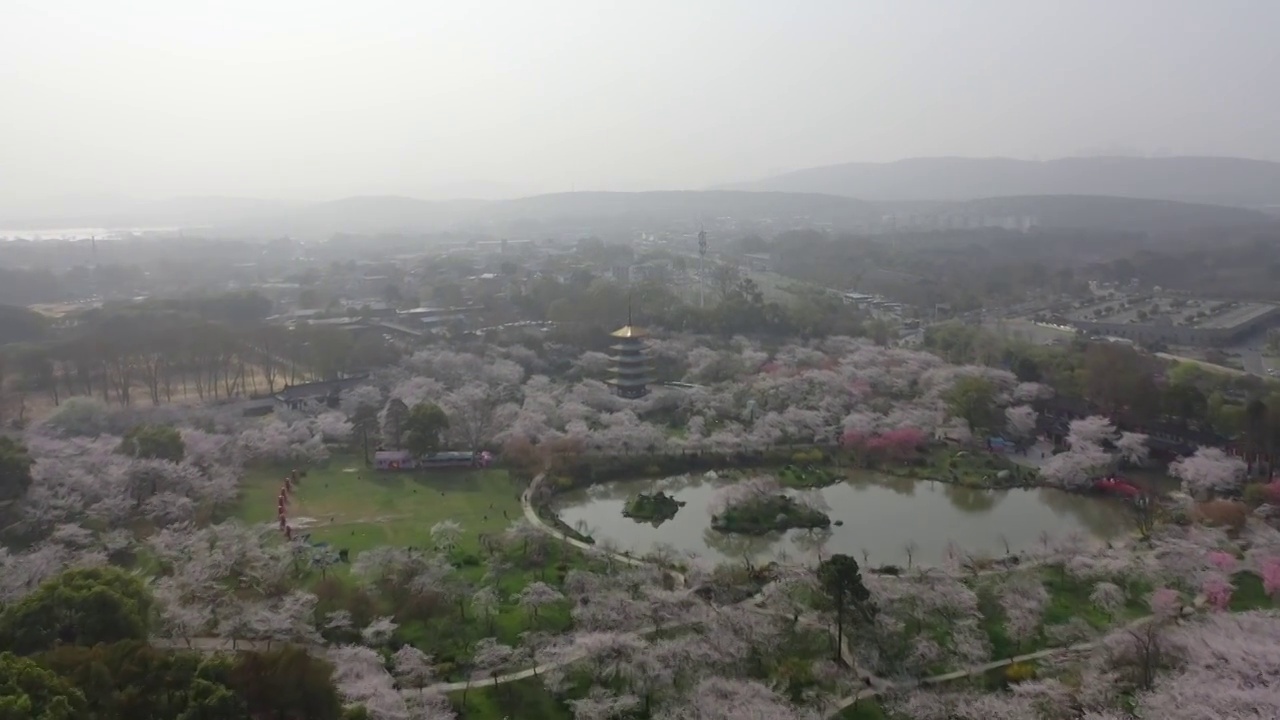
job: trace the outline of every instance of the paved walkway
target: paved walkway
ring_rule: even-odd
[[[1006,453],[1006,457],[1013,462],[1023,466],[1038,469],[1050,460],[1053,456],[1053,444],[1039,439],[1036,443],[1023,452],[1012,452]]]
[[[840,700],[828,716],[834,717],[860,700],[874,698],[891,691],[912,689],[924,685],[935,685],[982,674],[1017,663],[1034,661],[1061,654],[1091,650],[1099,646],[1104,638],[1100,638],[1063,647],[1045,649],[1031,653],[989,662],[984,664],[907,682],[882,681],[878,687],[870,688]],[[1146,616],[1124,625],[1120,630],[1129,630],[1150,622],[1154,616]]]

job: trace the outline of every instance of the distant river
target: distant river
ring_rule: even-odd
[[[1005,542],[1013,552],[1037,546],[1044,531],[1057,538],[1076,532],[1099,543],[1129,533],[1131,521],[1121,501],[1047,489],[977,490],[949,484],[868,474],[819,491],[829,506],[830,519],[844,521],[827,532],[792,531],[759,538],[711,531],[707,508],[717,489],[730,481],[683,476],[658,480],[641,480],[606,483],[559,496],[555,503],[562,519],[573,528],[584,522],[589,533],[598,539],[610,538],[622,548],[642,555],[661,542],[712,560],[740,559],[745,555],[761,560],[787,556],[813,558],[820,547],[824,554],[845,553],[860,560],[865,549],[872,565],[907,563],[905,544],[916,542],[915,563],[941,564],[949,541],[966,550],[996,557],[1005,554]],[[674,518],[657,527],[623,517],[621,512],[628,496],[662,489],[687,503]]]

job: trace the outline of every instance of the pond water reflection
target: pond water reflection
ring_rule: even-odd
[[[1129,533],[1132,522],[1120,501],[1047,489],[980,490],[929,481],[866,474],[819,491],[830,508],[830,518],[845,523],[825,531],[796,530],[757,538],[711,531],[707,508],[718,488],[731,481],[691,476],[606,483],[559,496],[555,505],[565,523],[575,528],[583,524],[596,539],[612,539],[619,547],[642,555],[662,543],[712,559],[767,559],[781,556],[813,558],[817,554],[845,553],[860,559],[865,549],[872,564],[906,564],[906,543],[915,542],[914,562],[940,564],[950,541],[969,552],[1000,556],[1007,546],[1014,552],[1037,545],[1043,532],[1058,538],[1074,532],[1100,542]],[[674,518],[657,526],[624,518],[621,513],[628,496],[662,489],[687,503]]]

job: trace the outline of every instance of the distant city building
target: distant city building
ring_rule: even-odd
[[[611,347],[612,371],[612,378],[609,383],[617,396],[630,399],[642,397],[648,393],[648,386],[652,381],[646,344],[647,332],[631,323],[629,317],[627,325],[610,334],[616,340]]]
[[[1147,296],[1142,298],[1104,300],[1071,311],[1065,318],[1066,323],[1085,333],[1146,344],[1157,343],[1194,346],[1215,346],[1228,345],[1265,328],[1275,325],[1280,318],[1280,306],[1264,303],[1253,303],[1224,300],[1186,300]]]

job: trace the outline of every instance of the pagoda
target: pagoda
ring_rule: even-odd
[[[630,399],[642,397],[648,393],[648,385],[651,381],[646,345],[647,331],[632,324],[630,308],[628,308],[628,324],[610,334],[615,343],[611,346],[612,378],[609,382],[617,396]]]

